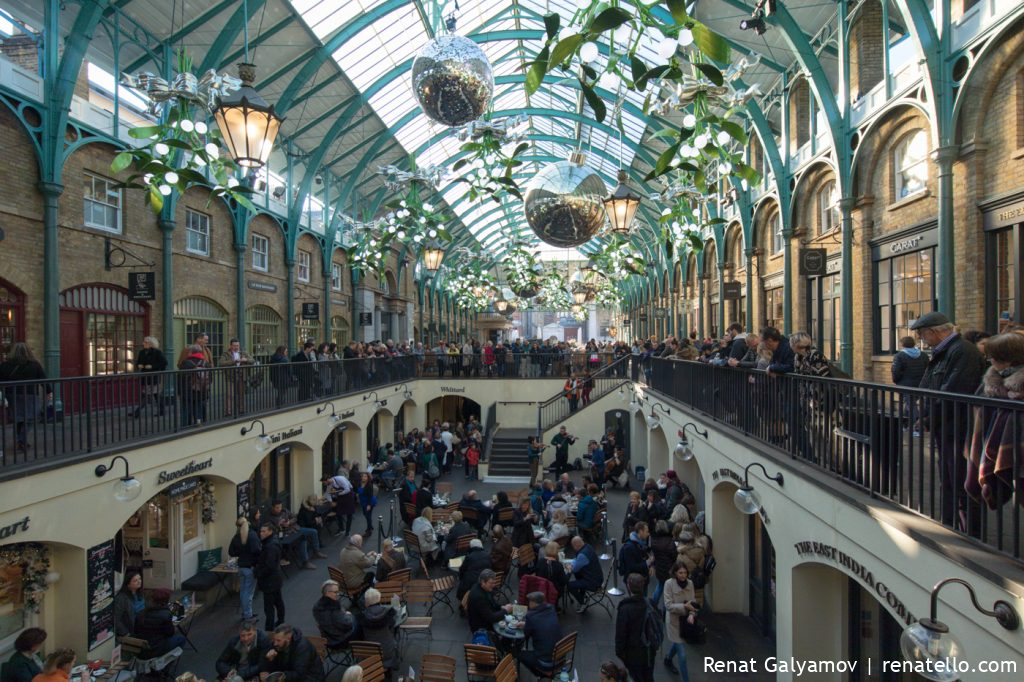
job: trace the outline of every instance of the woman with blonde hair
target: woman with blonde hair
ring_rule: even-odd
[[[140,403],[134,411],[133,417],[138,419],[143,408],[150,403],[158,407],[158,416],[164,416],[164,408],[162,398],[162,378],[158,373],[165,371],[168,364],[166,358],[160,349],[158,338],[151,336],[146,336],[143,340],[143,347],[135,361],[136,371],[150,376],[143,376]]]
[[[257,531],[252,528],[244,515],[238,518],[236,522],[237,532],[232,538],[228,550],[228,556],[237,558],[240,587],[239,593],[243,621],[253,618],[252,604],[256,586],[254,568],[257,564],[262,550],[262,545]]]
[[[424,558],[432,562],[436,562],[440,554],[441,549],[437,540],[433,524],[433,509],[429,506],[424,508],[420,516],[414,520],[411,529],[418,537],[420,547],[420,551]]]
[[[363,669],[357,665],[353,665],[346,670],[341,679],[341,682],[361,682],[364,678]]]

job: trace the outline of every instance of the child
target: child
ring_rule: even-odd
[[[470,480],[478,480],[478,465],[480,457],[480,452],[476,443],[473,439],[469,439],[469,446],[466,451],[465,455],[469,473],[467,477]]]

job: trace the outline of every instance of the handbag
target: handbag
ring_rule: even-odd
[[[427,476],[432,479],[439,478],[440,474],[437,464],[432,461],[427,469]]]
[[[680,615],[679,631],[681,636],[686,643],[691,644],[703,644],[706,639],[707,627],[696,616],[691,624],[688,615]]]

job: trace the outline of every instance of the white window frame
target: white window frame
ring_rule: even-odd
[[[331,271],[331,289],[334,291],[341,291],[343,287],[342,282],[342,268],[341,264],[332,262]]]
[[[123,230],[122,212],[123,208],[123,191],[119,188],[114,191],[117,197],[115,205],[97,198],[97,183],[104,184],[103,196],[109,199],[112,195],[111,187],[117,183],[105,177],[86,171],[84,175],[86,180],[90,182],[91,196],[85,192],[85,188],[83,186],[83,211],[84,225],[90,228],[116,234],[122,234]],[[92,203],[115,209],[116,225],[112,226],[94,222],[90,220]]]
[[[189,253],[204,256],[210,256],[210,216],[187,207],[185,211],[186,237],[186,251]],[[192,242],[193,236],[205,243],[205,248],[193,247]]]
[[[296,262],[296,279],[300,282],[307,283],[310,281],[311,261],[312,253],[302,250],[298,250],[298,258]]]
[[[252,264],[253,269],[258,271],[265,272],[269,272],[269,239],[254,232],[251,236]]]
[[[781,215],[777,213],[771,219],[771,237],[772,255],[781,254],[784,250],[785,240],[783,235]]]
[[[818,192],[817,199],[817,204],[819,219],[819,234],[824,234],[833,230],[839,225],[838,207],[838,203],[836,195],[836,185],[835,181],[830,181]]]
[[[895,200],[899,201],[924,191],[927,189],[928,170],[928,155],[927,151],[928,143],[924,129],[919,129],[905,136],[896,147],[893,154]],[[920,174],[922,178],[920,187],[909,189],[905,178],[912,170],[921,168]],[[923,142],[924,151],[919,158],[908,158],[908,152],[920,135]]]

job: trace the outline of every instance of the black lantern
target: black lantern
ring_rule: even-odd
[[[444,254],[444,252],[439,242],[433,241],[426,245],[423,251],[423,266],[430,272],[436,272],[440,267]]]
[[[617,178],[619,183],[610,197],[603,200],[605,210],[611,223],[611,232],[628,236],[635,215],[640,204],[641,198],[632,192],[626,183],[628,178],[626,170],[620,169]]]
[[[236,163],[241,167],[259,168],[266,164],[283,120],[252,86],[255,79],[255,65],[243,62],[238,64],[240,78],[243,84],[236,92],[221,98],[214,116],[229,152]]]

